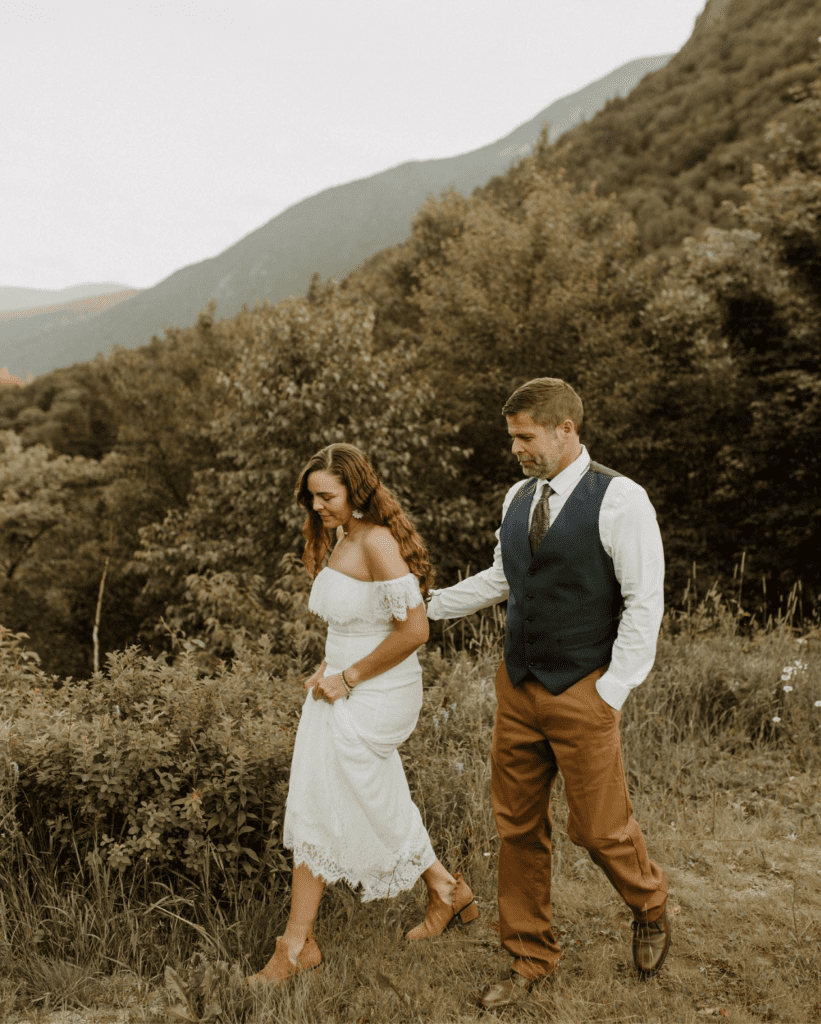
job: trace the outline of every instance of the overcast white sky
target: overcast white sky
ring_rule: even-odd
[[[0,285],[58,289],[89,281],[117,281],[137,287],[149,287],[182,266],[215,255],[292,204],[327,187],[369,175],[406,161],[456,155],[497,140],[550,104],[634,58],[678,51],[689,36],[706,0],[193,0],[2,0],[0,32]]]

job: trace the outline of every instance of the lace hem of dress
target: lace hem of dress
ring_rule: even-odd
[[[304,864],[315,878],[321,876],[327,885],[343,880],[353,888],[362,887],[361,900],[365,902],[377,899],[394,897],[400,892],[411,889],[422,874],[433,863],[429,841],[418,849],[406,853],[390,872],[373,872],[363,877],[355,870],[343,867],[316,846],[305,841],[293,844],[293,867]]]

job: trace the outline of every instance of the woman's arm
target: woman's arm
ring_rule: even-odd
[[[398,621],[395,630],[387,637],[368,655],[344,670],[347,683],[352,688],[361,682],[387,671],[401,662],[428,640],[429,628],[424,603],[407,611],[407,619]],[[348,695],[340,673],[322,678],[313,683],[313,695],[316,700],[324,699],[331,703]]]
[[[428,640],[429,628],[424,603],[407,611],[407,619],[397,621],[396,629],[369,654],[345,670],[345,677],[351,687],[359,683],[391,669],[408,657]]]
[[[408,610],[405,620],[395,620],[396,628],[371,653],[345,669],[345,679],[350,687],[389,670],[404,660],[427,641],[429,636],[429,626],[424,603]],[[410,571],[400,552],[398,544],[386,527],[372,530],[365,541],[364,548],[369,571],[374,581],[384,581],[402,578]],[[314,699],[337,699],[348,695],[340,674],[324,678],[314,689]]]

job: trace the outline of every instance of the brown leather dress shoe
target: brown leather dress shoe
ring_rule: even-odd
[[[482,1007],[486,1009],[499,1009],[517,1003],[527,996],[534,984],[533,980],[526,978],[517,972],[512,971],[509,977],[491,985],[483,993],[480,1001]]]
[[[318,967],[322,960],[322,955],[313,935],[309,935],[295,962],[290,959],[287,944],[283,936],[277,937],[275,953],[262,970],[255,974],[246,978],[246,982],[250,985],[265,984],[276,987],[292,976],[302,971]]]
[[[666,911],[654,922],[644,922],[634,921],[632,925],[633,933],[632,947],[634,962],[641,980],[645,980],[657,974],[664,962],[668,952],[671,940],[670,935],[669,920]]]
[[[479,917],[479,910],[471,890],[458,871],[454,876],[456,883],[453,890],[451,903],[445,903],[435,890],[429,890],[427,911],[425,920],[407,933],[406,938],[412,940],[434,937],[455,923],[465,925]]]

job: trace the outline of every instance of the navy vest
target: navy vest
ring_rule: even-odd
[[[531,673],[553,694],[561,693],[594,670],[609,663],[623,600],[611,559],[602,546],[599,533],[599,513],[604,495],[613,477],[621,475],[593,461],[564,504],[534,555],[530,554],[528,516],[537,481],[529,480],[515,495],[501,526],[500,537],[504,571],[509,587],[505,649],[505,665],[514,686]]]

